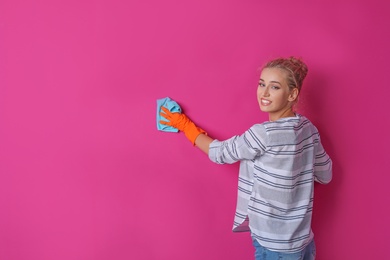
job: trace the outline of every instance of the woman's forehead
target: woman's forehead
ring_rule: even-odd
[[[287,74],[288,73],[284,70],[279,68],[264,68],[261,73],[260,78],[260,80],[269,81],[273,81],[277,80],[278,81],[282,81],[286,80]]]

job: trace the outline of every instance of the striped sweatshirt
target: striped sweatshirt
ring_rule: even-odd
[[[314,189],[314,181],[326,184],[332,180],[332,161],[322,146],[317,128],[304,116],[298,114],[294,117],[283,118],[276,121],[256,124],[240,136],[236,136],[224,141],[214,140],[209,147],[209,158],[214,162],[220,164],[240,162],[237,204],[233,227],[233,231],[250,231],[254,239],[269,250],[287,253],[293,253],[302,250],[313,238],[313,233],[311,229]]]

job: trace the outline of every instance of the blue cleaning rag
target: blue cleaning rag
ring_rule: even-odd
[[[181,109],[177,102],[174,101],[168,97],[160,99],[157,100],[157,129],[161,131],[168,132],[176,132],[180,131],[178,129],[171,126],[161,124],[160,121],[169,121],[160,115],[161,109],[161,107],[165,107],[166,108],[171,112],[177,112],[181,113]]]

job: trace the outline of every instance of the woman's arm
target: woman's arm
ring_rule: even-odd
[[[170,121],[167,122],[165,121],[160,121],[161,124],[169,125],[175,127],[181,131],[185,133],[186,137],[191,141],[191,143],[207,154],[209,153],[209,146],[213,139],[208,136],[204,130],[198,127],[183,113],[172,113],[164,107],[162,107],[163,112],[160,113],[161,116]]]
[[[203,134],[199,134],[197,138],[195,140],[195,145],[201,150],[207,154],[209,153],[209,146],[212,141],[215,140],[205,134],[201,133]]]
[[[168,120],[169,121],[160,121],[161,124],[172,126],[185,133],[185,135],[190,141],[194,146],[195,144],[196,146],[195,141],[200,134],[206,134],[206,132],[202,129],[196,126],[195,123],[190,120],[184,113],[179,113],[177,112],[171,113],[167,108],[163,107],[161,108],[163,112],[159,112],[161,116]],[[204,147],[203,142],[201,142],[202,147]]]

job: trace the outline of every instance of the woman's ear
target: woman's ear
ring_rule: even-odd
[[[296,100],[298,96],[299,92],[298,88],[293,88],[295,89],[292,89],[288,98],[288,101],[292,102]]]

